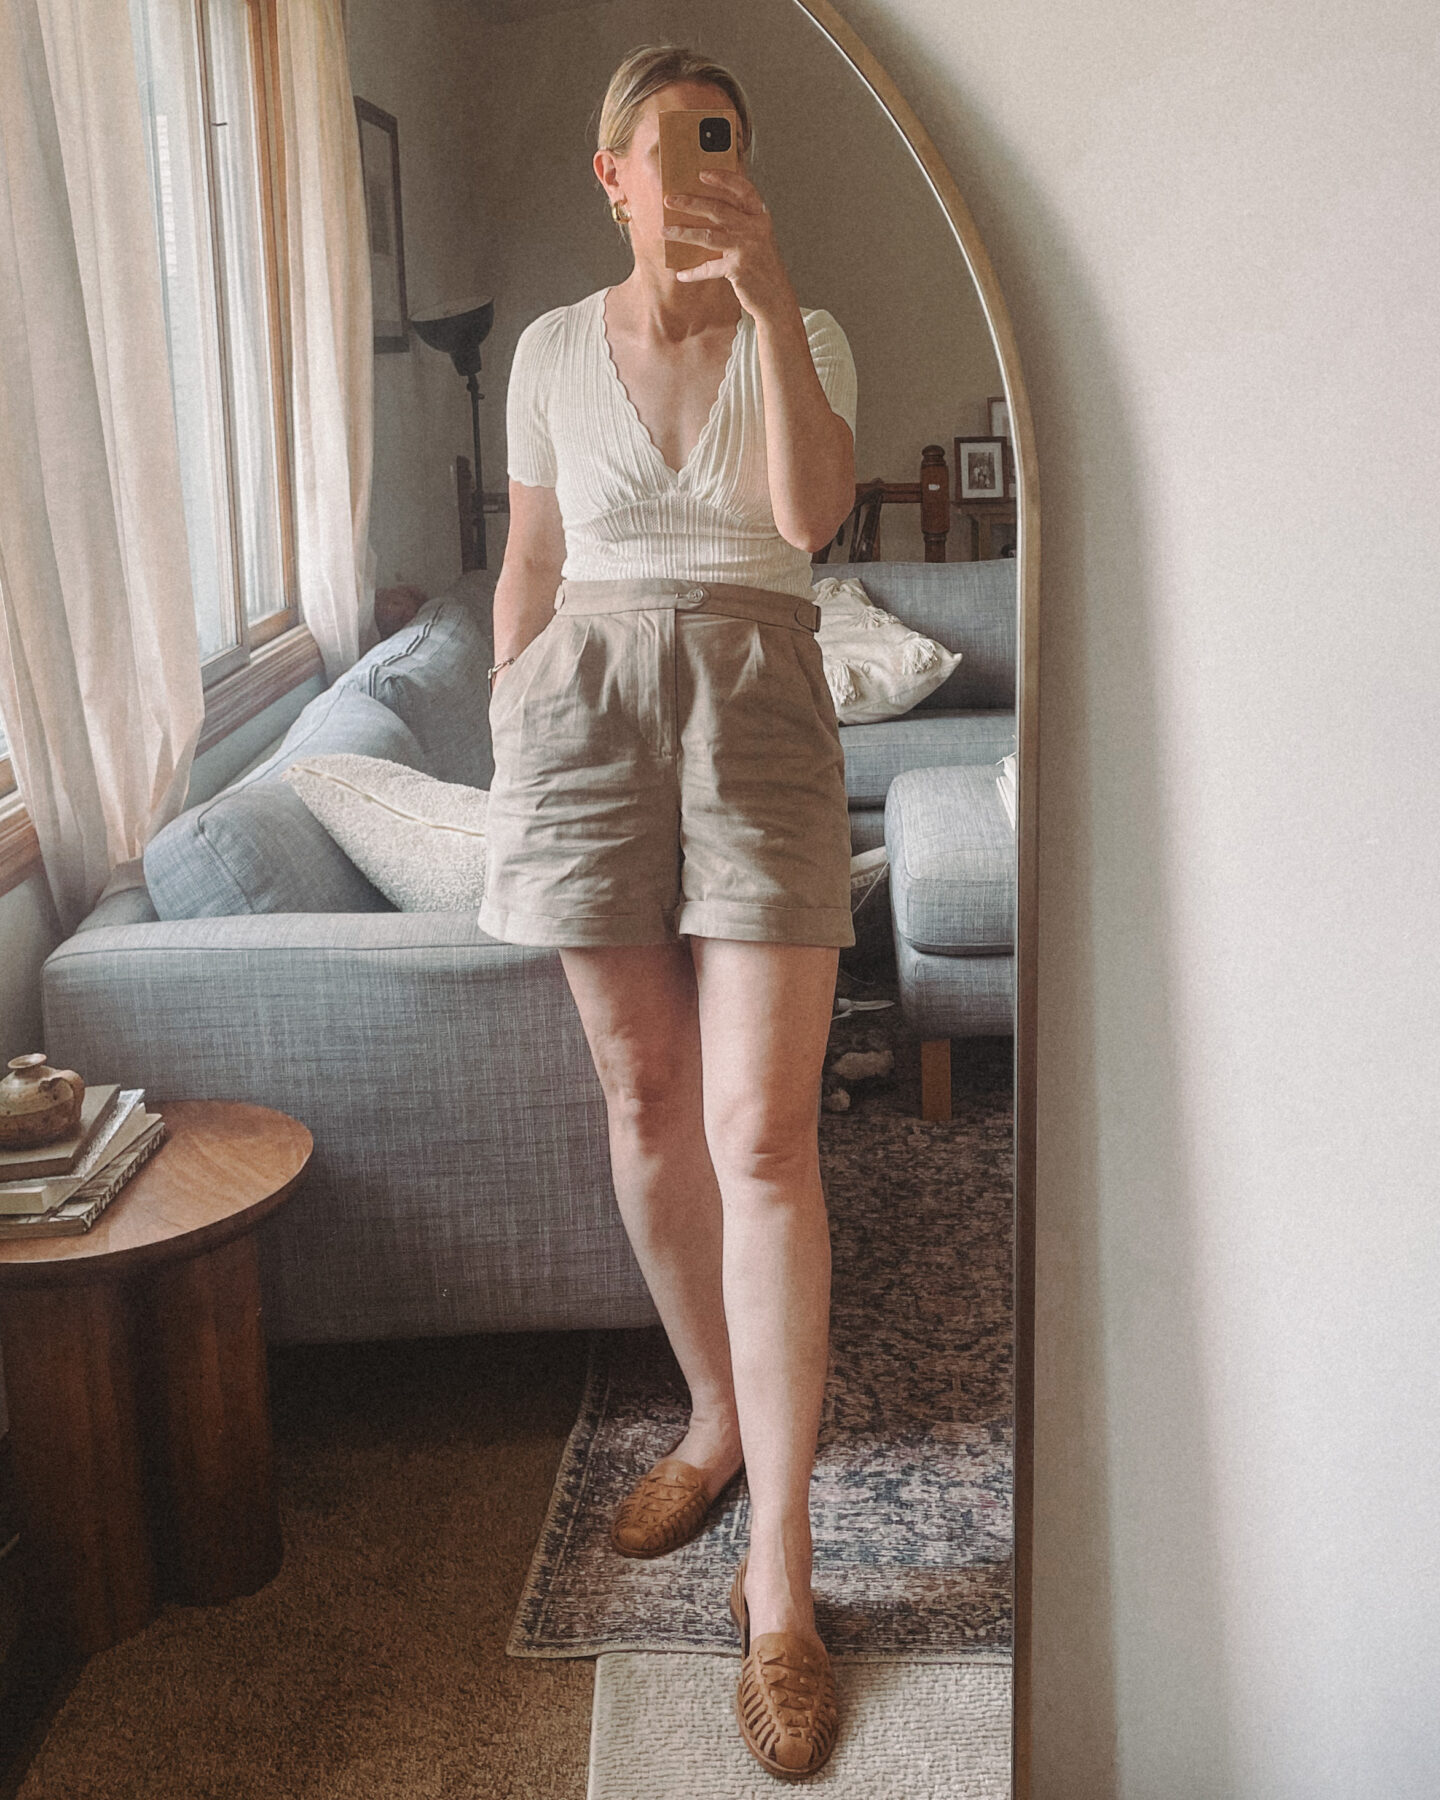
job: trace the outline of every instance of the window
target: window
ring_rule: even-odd
[[[189,551],[204,679],[207,687],[246,663],[252,650],[297,623],[290,496],[289,434],[280,284],[284,269],[276,241],[277,137],[272,106],[270,0],[130,0],[158,239]]]

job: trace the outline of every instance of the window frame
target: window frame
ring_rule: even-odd
[[[236,508],[235,443],[230,337],[218,179],[207,136],[204,154],[219,341],[232,576],[237,642],[201,661],[202,683],[207,690],[242,669],[259,648],[300,625],[295,547],[294,446],[286,257],[281,253],[285,232],[283,140],[279,124],[276,0],[241,0],[248,15],[256,131],[261,160],[260,205],[272,377],[271,408],[275,446],[283,595],[282,605],[252,622],[247,616],[242,582],[239,521]],[[200,62],[203,108],[212,132],[215,128],[207,0],[191,0]]]
[[[237,565],[236,593],[240,642],[201,662],[205,718],[194,755],[198,756],[299,685],[324,671],[323,654],[299,614],[295,543],[294,456],[290,343],[288,329],[288,267],[285,253],[284,147],[279,118],[276,0],[244,0],[249,22],[258,140],[262,161],[260,190],[272,367],[284,592],[284,605],[252,622],[246,616],[238,576],[238,534],[234,508],[232,424],[227,410],[225,433],[232,549]],[[0,755],[0,896],[44,868],[39,846],[8,752]],[[215,175],[207,144],[206,179],[220,318],[223,391],[228,410],[231,381],[224,315],[223,252]],[[206,118],[212,117],[210,58],[205,0],[191,0],[201,59]]]

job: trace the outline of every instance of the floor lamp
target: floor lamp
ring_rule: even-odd
[[[484,508],[484,490],[481,456],[478,374],[481,367],[480,346],[488,335],[495,315],[493,299],[472,299],[433,310],[422,316],[411,315],[410,323],[425,345],[450,355],[455,370],[466,380],[471,402],[474,461],[473,516],[471,538],[478,556],[477,568],[488,568]]]

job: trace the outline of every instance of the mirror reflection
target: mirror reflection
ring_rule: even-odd
[[[627,1793],[624,1756],[651,1756],[657,1715],[679,1778],[704,1791],[702,1710],[742,1698],[732,1775],[837,1762],[860,1774],[875,1712],[937,1713],[942,1759],[980,1732],[999,1793],[1008,1779],[1011,1497],[1010,1315],[1017,499],[1003,383],[984,312],[943,213],[891,119],[807,14],[790,0],[705,5],[475,5],[461,45],[444,41],[454,10],[351,4],[355,91],[398,120],[412,334],[403,353],[377,355],[372,540],[382,593],[467,594],[493,634],[489,872],[481,926],[518,949],[501,999],[517,1023],[511,1081],[556,1095],[511,1144],[509,1201],[530,1291],[508,1308],[506,1326],[589,1331],[584,1381],[538,1539],[516,1563],[510,1657],[594,1659],[601,1734],[590,1776]],[[729,270],[684,282],[665,266],[659,119],[668,109],[735,121],[741,155],[704,220]],[[642,46],[689,46],[699,68],[657,88],[632,64],[629,117],[622,64]],[[826,849],[837,803],[825,777],[825,703],[841,750],[843,845]],[[584,1257],[550,1237],[556,1213],[582,1205],[593,1235]],[[674,1651],[716,1659],[704,1694],[676,1691]],[[767,1634],[796,1688],[788,1702],[747,1647]],[[811,596],[819,630],[776,623],[775,595]],[[958,1765],[916,1771],[917,1788],[959,1780]],[[848,921],[824,927],[835,886],[848,890]],[[794,909],[778,931],[756,895]],[[808,873],[784,861],[792,843],[810,844]]]
[[[0,881],[16,888],[8,947],[35,977],[12,1019],[11,1162],[0,1227],[0,1658],[24,1600],[38,1628],[23,1738],[83,1656],[114,1652],[51,1719],[25,1793],[154,1788],[153,1704],[162,1683],[172,1786],[348,1790],[351,1769],[405,1793],[751,1794],[791,1774],[910,1794],[1006,1791],[1012,1633],[1016,556],[1005,378],[950,224],[892,120],[795,0],[274,0],[96,0],[9,8],[0,176],[17,234],[0,278],[15,353],[1,369],[0,448],[23,478],[0,486]]]

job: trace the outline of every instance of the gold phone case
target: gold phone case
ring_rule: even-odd
[[[663,193],[702,194],[705,186],[697,180],[700,169],[738,171],[739,118],[734,111],[721,107],[702,109],[677,109],[659,113],[659,150]],[[703,246],[665,240],[665,267],[673,269],[691,268],[711,259],[713,251]],[[731,122],[730,148],[720,153],[701,149],[699,128],[701,119],[723,117]],[[664,223],[680,225],[704,225],[710,222],[665,206]]]

